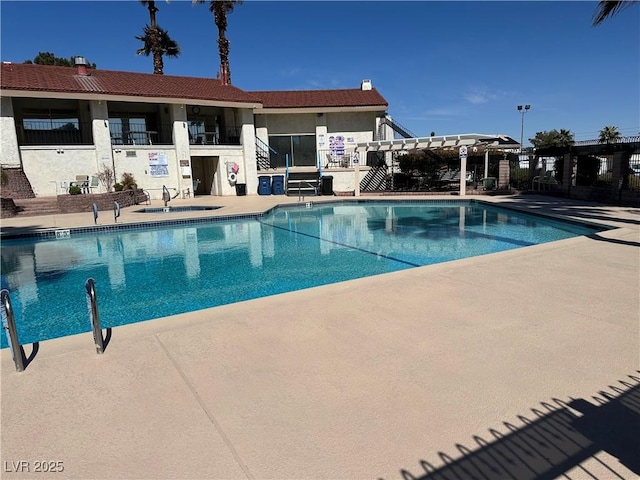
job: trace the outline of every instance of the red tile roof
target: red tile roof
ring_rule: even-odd
[[[254,95],[230,85],[224,86],[218,79],[185,77],[104,70],[88,70],[89,75],[79,75],[75,67],[46,66],[33,64],[1,63],[0,88],[8,90],[18,90],[69,93],[88,93],[123,96],[169,98],[251,103],[258,103]]]
[[[95,69],[87,69],[89,75],[79,75],[76,67],[47,66],[33,64],[1,63],[0,86],[3,90],[37,91],[44,92],[96,94],[119,96],[146,97],[217,101],[260,104],[262,102],[266,108],[378,107],[386,109],[388,104],[375,88],[370,90],[352,89],[327,90],[283,91],[260,91],[248,92],[231,85],[223,86],[218,79],[149,74]]]
[[[251,93],[259,99],[265,108],[342,107],[380,106],[382,108],[387,108],[388,104],[375,88],[370,90],[352,89],[328,90],[273,91],[252,91]]]

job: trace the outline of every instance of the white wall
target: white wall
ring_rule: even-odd
[[[93,175],[97,173],[95,149],[93,146],[65,146],[57,148],[31,146],[22,148],[23,168],[36,196],[54,196],[61,193],[60,188],[61,182],[75,181],[77,175]]]
[[[15,125],[13,108],[12,104],[11,97],[0,97],[0,139],[1,143],[0,154],[0,163],[4,166],[9,166],[20,167],[20,151],[19,151]]]

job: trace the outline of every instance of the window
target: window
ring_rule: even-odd
[[[271,152],[271,165],[275,167],[285,167],[287,154],[289,159],[288,166],[316,166],[316,142],[315,135],[289,135],[285,136],[269,136],[269,143],[270,147],[277,152],[277,155]]]

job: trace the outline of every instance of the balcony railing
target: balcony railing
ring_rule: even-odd
[[[64,145],[93,145],[92,122],[46,121],[29,121],[27,126],[20,125],[17,127],[18,143],[22,146],[51,145],[55,146]],[[173,145],[173,123],[155,125],[130,125],[128,129],[122,129],[120,124],[110,124],[111,145]],[[214,132],[203,132],[190,135],[190,145],[240,145],[241,127],[227,127]]]
[[[91,122],[48,121],[29,121],[26,127],[22,125],[18,126],[17,131],[19,145],[27,146],[38,145],[93,145],[93,140]]]
[[[190,135],[190,145],[240,145],[240,135],[241,129],[238,127],[227,127],[213,131],[204,131],[192,133]]]
[[[318,150],[319,159],[325,169],[336,168],[353,168],[354,162],[357,158],[359,162],[359,154],[352,149],[345,149],[343,150]]]
[[[173,142],[172,136],[173,130],[173,124],[148,125],[146,126],[140,125],[130,125],[128,129],[121,128],[121,125],[110,124],[110,133],[112,145],[171,145]]]

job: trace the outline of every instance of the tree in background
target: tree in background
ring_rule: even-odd
[[[529,139],[530,143],[537,149],[552,147],[562,147],[571,146],[575,143],[573,134],[571,131],[564,129],[560,129],[560,131],[554,129],[549,131],[537,132],[534,138]]]
[[[149,10],[150,24],[144,27],[142,36],[136,36],[135,38],[143,42],[143,47],[136,51],[137,55],[153,56],[154,74],[158,74],[162,75],[164,66],[163,61],[163,56],[176,57],[180,54],[180,48],[176,41],[170,38],[169,33],[157,25],[156,16],[158,9],[153,0],[140,0],[141,4]]]
[[[236,4],[242,4],[242,0],[210,0],[209,5],[209,9],[214,15],[214,20],[218,30],[218,45],[220,60],[220,78],[223,85],[231,84],[231,76],[229,64],[229,41],[226,37],[227,23],[227,15],[232,12]],[[191,0],[195,4],[205,3],[205,0]]]
[[[32,60],[27,60],[23,63],[28,64],[48,65],[61,66],[65,66],[70,67],[75,66],[74,60],[76,56],[72,56],[68,59],[61,57],[56,57],[54,53],[50,52],[39,52],[37,56]],[[96,64],[88,62],[86,67],[94,69],[96,68]]]
[[[537,132],[534,138],[528,139],[535,149],[539,149],[553,147],[567,147],[571,146],[575,143],[573,134],[571,131],[564,129],[560,129],[560,131],[554,129],[550,131]],[[556,156],[555,158],[554,167],[556,180],[561,183],[562,179],[564,164],[564,156]]]
[[[166,31],[160,27],[153,28],[147,25],[144,29],[143,35],[134,37],[143,42],[144,46],[136,51],[137,54],[146,56],[153,55],[154,74],[158,74],[162,75],[164,66],[163,60],[163,56],[176,57],[180,54],[180,50],[179,46],[175,41],[171,39]]]
[[[634,0],[624,0],[616,1],[602,0],[598,2],[598,5],[593,17],[593,21],[592,26],[597,26],[604,22],[604,20],[618,13],[623,9],[637,2]]]
[[[621,139],[621,135],[619,131],[616,126],[605,126],[599,133],[599,142],[606,144],[617,143]]]

